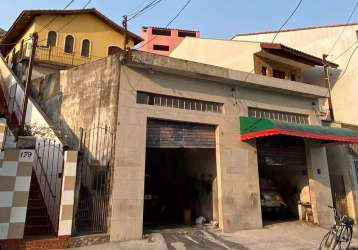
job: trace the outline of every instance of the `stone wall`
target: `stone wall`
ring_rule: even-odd
[[[74,147],[78,145],[78,139],[80,136],[80,128],[86,129],[100,124],[105,125],[113,129],[115,128],[115,118],[118,92],[119,74],[120,63],[118,57],[112,56],[89,64],[56,73],[34,81],[33,93],[44,111],[57,126],[65,138],[67,143]]]

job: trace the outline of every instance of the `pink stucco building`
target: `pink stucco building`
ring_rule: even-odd
[[[143,26],[141,36],[144,40],[139,46],[141,51],[149,52],[161,55],[169,55],[181,42],[185,37],[200,37],[200,31],[194,31],[177,29],[173,29],[154,27],[147,27]]]

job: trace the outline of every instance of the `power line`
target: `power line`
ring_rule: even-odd
[[[165,27],[166,28],[168,28],[182,13],[192,1],[193,0],[188,0],[184,5],[173,18],[169,21]],[[140,49],[149,43],[157,38],[159,36],[155,35],[157,36],[153,36],[152,39],[149,40],[143,44],[138,48],[136,49]]]
[[[351,49],[358,43],[358,41],[355,41],[354,43],[340,54],[338,56],[331,60],[333,62],[337,60],[345,54]]]
[[[144,5],[144,3],[148,2],[148,0],[145,0],[143,1],[139,4],[135,6],[137,7],[132,8],[127,14],[127,16],[130,16],[134,14],[135,12],[136,14],[136,10],[140,8],[140,7]]]
[[[338,82],[344,75],[347,71],[352,59],[355,54],[356,50],[357,52],[358,47],[356,46],[350,56],[347,62],[346,66],[344,70],[339,77],[336,82]]]
[[[64,25],[60,27],[61,28],[56,31],[59,32],[69,25],[69,24],[73,22],[76,17],[77,17],[79,16],[75,15],[74,16],[69,22],[64,24]],[[81,11],[87,8],[92,1],[93,0],[88,0],[86,4],[82,7]]]
[[[53,18],[46,24],[37,32],[39,34],[50,25],[59,17],[57,16],[56,16]],[[65,10],[72,5],[75,1],[76,0],[71,0],[63,9]],[[0,45],[1,46],[9,46],[16,45],[17,43],[16,41],[15,43],[1,44]],[[31,36],[25,39],[24,38],[24,42],[26,42],[32,39]],[[38,41],[40,42],[44,41],[43,39],[42,41]]]
[[[58,17],[59,16],[56,16],[50,20],[47,24],[42,27],[42,30],[41,28],[39,32],[38,30],[38,34],[40,33],[54,22]],[[75,0],[71,0],[63,9],[65,10],[75,2]]]
[[[141,15],[142,15],[156,7],[161,1],[162,3],[162,0],[152,0],[152,1],[140,10],[137,12],[133,14],[127,16],[129,16],[131,17],[127,20],[130,21],[140,16]]]
[[[337,38],[331,47],[328,53],[327,52],[327,56],[328,54],[329,56],[337,44],[338,42],[341,38],[343,34],[344,33],[347,26],[350,22],[352,18],[358,7],[358,1],[357,1],[354,7],[349,16],[345,25],[341,31]]]
[[[271,43],[275,43],[274,42],[279,34],[282,30],[287,24],[295,14],[300,7],[303,1],[304,0],[300,0],[297,4],[296,6],[290,14],[286,19],[282,25],[281,25],[279,29],[276,33],[271,42]],[[247,81],[248,77],[254,72],[254,68],[249,72],[248,73],[245,78],[245,81]]]
[[[297,11],[301,5],[303,1],[304,0],[300,0],[293,11],[291,13],[285,21],[281,26],[275,35],[272,41],[272,43],[274,42],[278,35],[286,25],[291,19]]]
[[[79,15],[74,15],[71,19],[57,30],[55,30],[56,33],[60,32],[62,30],[74,21],[78,16]],[[82,11],[88,7],[89,5],[93,0],[88,0],[85,5],[81,8],[81,12]],[[38,44],[39,44],[44,41],[47,41],[47,37],[46,39],[44,39],[38,42]]]

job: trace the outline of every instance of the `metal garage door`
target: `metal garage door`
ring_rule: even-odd
[[[149,119],[147,125],[147,147],[150,148],[215,148],[215,126],[202,124],[181,122],[170,121],[151,119]]]
[[[306,164],[305,147],[302,139],[298,138],[282,136],[272,137],[262,138],[257,141],[258,157],[258,161],[259,165],[274,166],[305,166]]]

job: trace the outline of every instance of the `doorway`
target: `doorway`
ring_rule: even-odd
[[[217,184],[215,140],[215,126],[200,124],[155,120],[150,119],[147,125],[147,142],[145,176],[144,215],[144,227],[147,228],[187,226],[194,224],[196,219],[200,217],[204,218],[206,222],[218,219]]]
[[[313,221],[313,217],[310,196],[308,175],[306,161],[304,141],[300,138],[284,136],[277,136],[273,137],[265,137],[257,140],[258,157],[260,192],[262,215],[264,223],[269,223],[288,220],[302,220]]]

